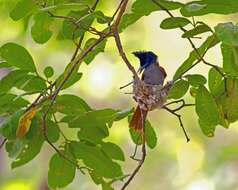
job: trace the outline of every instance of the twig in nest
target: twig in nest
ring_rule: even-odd
[[[119,88],[120,89],[122,89],[134,83],[133,82],[133,81]]]

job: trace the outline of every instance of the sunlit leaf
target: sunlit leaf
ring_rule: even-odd
[[[53,109],[54,107],[55,111],[66,114],[72,115],[76,114],[77,115],[80,113],[85,113],[83,112],[89,111],[91,110],[90,106],[81,98],[77,96],[68,94],[63,94],[65,95],[58,96],[55,103]]]
[[[174,99],[178,99],[184,96],[188,90],[189,86],[189,83],[187,81],[183,80],[178,80],[180,81],[175,82],[171,89],[170,90],[168,96],[168,98]]]
[[[19,120],[23,113],[24,112],[20,110],[16,112],[12,115],[1,125],[0,130],[0,134],[6,138],[10,140],[15,139],[16,137],[16,132],[18,125]]]
[[[35,2],[33,1],[35,0],[19,0],[21,1],[17,2],[16,6],[14,8],[10,13],[10,17],[14,20],[16,21],[32,13],[33,11],[37,9],[37,6]]]
[[[207,81],[205,77],[203,75],[197,74],[192,74],[190,75],[186,75],[186,79],[187,78],[190,85],[197,87],[197,86],[206,84],[206,80]]]
[[[82,73],[80,73],[74,72],[71,76],[64,84],[62,88],[62,90],[68,88],[72,86],[80,80],[82,76]],[[60,76],[56,81],[56,86],[59,86],[64,79],[65,75],[66,72]]]
[[[225,87],[224,80],[223,80],[221,75],[215,68],[211,68],[209,71],[208,79],[208,83],[209,89],[213,95],[217,95],[222,93],[223,91],[224,93]]]
[[[31,29],[31,33],[34,40],[36,42],[40,44],[46,43],[51,37],[53,33],[51,31],[49,28],[50,28],[50,26],[52,19],[47,13],[43,12],[39,13],[40,14],[35,15],[34,20],[35,20],[34,24]]]
[[[204,86],[200,86],[197,92],[197,94],[195,100],[196,108],[196,112],[202,122],[203,121],[208,126],[214,126],[218,124],[219,124],[221,118],[220,117],[219,109],[213,97],[209,92]]]
[[[50,187],[55,188],[61,188],[66,186],[73,181],[73,180],[75,176],[76,168],[77,167],[65,159],[60,156],[58,153],[54,154],[50,161],[49,169],[48,174],[48,183]]]
[[[118,160],[125,161],[125,157],[123,152],[119,146],[113,143],[109,142],[105,143],[103,143],[101,144],[102,148],[102,151],[106,152],[104,153],[106,154],[112,159]]]
[[[84,59],[84,62],[87,64],[91,63],[96,56],[101,52],[105,52],[104,51],[106,44],[106,42],[108,41],[104,40],[98,44],[92,51],[90,51]],[[95,43],[95,41],[96,41],[98,40],[94,38],[90,38],[86,43],[84,49],[86,49],[91,45]]]
[[[19,45],[15,43],[7,43],[0,48],[0,55],[3,59],[7,61],[7,63],[13,66],[20,68],[20,69],[32,72],[35,72],[36,69],[34,63],[32,56],[29,53],[24,47]]]
[[[238,75],[238,45],[237,47],[233,46],[227,45],[223,43],[221,46],[222,53],[223,57],[223,68],[226,73],[231,76],[237,77]]]
[[[7,93],[10,89],[11,91],[11,88],[15,86],[18,81],[24,78],[27,74],[27,72],[26,71],[18,70],[14,70],[16,71],[12,71],[5,76],[5,77],[0,80],[0,94]]]
[[[207,25],[203,23],[201,24],[200,24],[194,28],[185,32],[184,33],[182,36],[184,38],[191,38],[200,34],[207,32],[212,31],[210,27]]]
[[[229,14],[234,13],[238,11],[238,6],[236,1],[234,0],[226,0],[224,4],[224,1],[222,0],[201,0],[199,1],[191,1],[187,3],[183,8],[182,6],[181,12],[183,16],[194,16],[205,15],[210,13],[225,14]]]
[[[53,76],[54,75],[54,71],[53,67],[49,66],[48,66],[44,69],[44,73],[45,77],[49,78]]]
[[[94,17],[89,15],[91,15],[91,13],[89,13],[88,9],[83,9],[85,10],[75,11],[70,11],[68,15],[66,16],[74,18],[74,21],[77,21],[78,24],[76,25],[72,23],[72,21],[67,19],[63,21],[62,32],[63,36],[67,39],[74,39],[82,36],[85,32],[89,28],[92,23],[94,19]]]
[[[148,16],[150,14],[155,11],[161,10],[161,8],[152,1],[136,0],[133,4],[131,9],[132,13],[128,13],[124,15],[121,22],[119,27],[121,32],[122,31],[125,29],[125,28],[139,20],[140,18],[144,16]],[[164,7],[169,10],[174,10],[179,8],[184,5],[183,4],[179,2],[162,0],[155,0],[159,3]]]
[[[96,171],[98,174],[107,178],[114,178],[122,175],[121,167],[117,163],[112,161],[109,157],[104,154],[99,147],[95,146],[91,146],[86,144],[82,142],[75,142],[71,144],[71,146],[73,150],[75,155],[78,159],[82,159],[85,164],[86,165]]]
[[[161,22],[160,27],[163,29],[172,29],[182,27],[187,25],[191,23],[189,20],[183,17],[170,17],[165,19]]]
[[[41,129],[40,128],[39,122],[36,118],[32,123],[32,125],[33,125],[26,138],[27,142],[21,152],[13,162],[12,161],[11,167],[14,168],[21,166],[27,163],[33,159],[40,153],[44,140]]]
[[[238,26],[233,24],[234,23],[229,22],[227,23],[219,23],[215,28],[215,32],[220,41],[224,42],[222,43],[224,44],[232,46],[238,46]]]
[[[210,125],[203,121],[204,120],[199,119],[199,125],[201,129],[204,134],[205,135],[209,137],[213,137],[214,136],[215,128],[216,125],[214,125],[210,124]]]

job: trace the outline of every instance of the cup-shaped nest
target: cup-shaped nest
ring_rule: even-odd
[[[140,80],[134,80],[133,85],[133,91],[134,97],[133,97],[140,107],[141,109],[150,111],[157,108],[161,108],[164,104],[166,101],[168,93],[173,84],[173,81],[169,81],[166,85],[155,85],[147,84]]]

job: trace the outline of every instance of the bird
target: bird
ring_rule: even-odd
[[[133,52],[133,55],[138,58],[140,62],[140,66],[138,70],[138,73],[142,73],[142,75],[141,80],[147,85],[159,85],[163,86],[164,82],[165,79],[167,75],[164,68],[159,65],[158,56],[154,53],[151,51],[135,51],[137,52]],[[130,119],[129,127],[139,132],[142,132],[143,126],[146,120],[146,118],[148,111],[149,110],[143,109],[138,105],[137,106],[131,120]]]

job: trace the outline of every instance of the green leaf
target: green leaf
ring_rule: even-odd
[[[189,56],[182,64],[177,70],[175,74],[174,75],[173,79],[176,80],[179,78],[193,66],[194,62],[200,58],[198,54],[194,49],[189,55]],[[208,37],[198,49],[197,49],[200,55],[202,55],[209,49],[219,43],[219,41],[215,35],[212,35]]]
[[[184,33],[182,36],[184,38],[191,38],[200,34],[207,32],[212,31],[210,27],[207,25],[203,23],[199,25],[192,29],[185,32]]]
[[[227,81],[227,96],[226,94],[224,95],[220,98],[219,103],[222,105],[224,114],[226,119],[231,123],[237,121],[238,119],[238,85],[238,81],[237,79],[233,79],[229,78]]]
[[[199,87],[197,86],[202,85],[206,84],[207,80],[206,79],[203,75],[198,74],[195,74],[191,75],[186,75],[186,79],[187,78],[190,85],[195,87]]]
[[[112,19],[111,17],[105,16],[103,12],[101,11],[98,11],[94,12],[94,17],[97,18],[97,22],[101,24],[109,23]]]
[[[16,21],[21,19],[22,18],[32,13],[33,11],[37,9],[37,6],[35,2],[33,1],[35,0],[20,0],[16,5],[12,11],[10,13],[10,17],[14,20]]]
[[[222,77],[220,73],[214,68],[212,68],[209,70],[208,79],[208,83],[209,89],[214,96],[218,95],[224,92],[225,88],[224,82]]]
[[[8,155],[10,158],[14,158],[21,153],[22,150],[26,144],[26,141],[25,141],[21,139],[15,139],[17,140],[13,140],[7,141],[5,148],[8,153]]]
[[[84,35],[85,31],[88,30],[92,23],[94,19],[93,15],[90,14],[88,9],[83,9],[85,10],[75,11],[70,11],[67,17],[70,17],[75,18],[78,24],[77,26],[73,24],[70,20],[65,20],[63,21],[62,32],[63,36],[67,39],[75,39]]]
[[[215,28],[215,33],[220,41],[224,42],[222,43],[224,44],[232,46],[238,46],[238,26],[233,24],[232,22],[227,22],[229,23],[222,23],[218,24]]]
[[[157,143],[157,140],[156,133],[153,128],[150,122],[147,120],[145,124],[145,137],[147,146],[152,149],[156,147]]]
[[[178,99],[184,96],[188,90],[189,86],[189,83],[187,81],[183,80],[178,80],[180,81],[175,82],[171,89],[170,90],[168,96],[168,98],[174,99]]]
[[[54,110],[58,112],[70,115],[78,115],[79,113],[83,113],[91,110],[90,106],[81,98],[77,96],[68,94],[65,94],[58,97],[57,96],[56,102],[53,107]]]
[[[23,90],[27,92],[40,92],[45,89],[47,88],[46,83],[43,79],[38,76],[31,75],[27,75],[23,77],[16,82],[14,86],[18,88],[19,89]]]
[[[44,73],[45,77],[48,78],[52,77],[54,75],[54,71],[53,67],[49,66],[47,66],[46,68],[45,66]]]
[[[34,24],[31,29],[31,34],[33,38],[36,43],[43,44],[47,42],[51,37],[53,33],[51,33],[53,32],[49,29],[52,21],[52,19],[47,13],[43,12],[42,12],[35,15],[34,20],[35,20]]]
[[[161,22],[160,27],[163,29],[170,29],[179,28],[187,25],[191,23],[188,19],[181,17],[170,17],[165,19]]]
[[[13,140],[16,139],[16,130],[18,126],[18,122],[20,118],[23,113],[23,110],[22,112],[21,110],[16,112],[12,115],[4,122],[0,128],[0,134],[9,140]]]
[[[58,153],[54,154],[50,161],[48,175],[48,183],[51,188],[62,188],[66,186],[72,182],[75,176],[76,168],[73,164],[61,157],[60,157]]]
[[[214,136],[215,128],[216,125],[214,125],[210,124],[210,125],[200,119],[199,120],[199,124],[201,129],[205,136],[206,135],[208,137],[213,137]]]
[[[117,110],[109,109],[100,109],[102,110],[98,110],[90,111],[80,114],[77,115],[75,119],[70,123],[72,123],[74,127],[81,127],[83,126],[88,127],[103,126],[112,121],[114,121],[114,120],[116,117]]]
[[[226,0],[224,3],[224,0],[203,0],[199,1],[195,1],[189,2],[180,10],[183,16],[188,16],[186,17],[192,16],[196,16],[205,15],[210,13],[225,14],[229,14],[234,13],[238,11],[238,6],[236,0]]]
[[[118,112],[117,111],[117,115],[114,121],[118,121],[123,119],[127,117],[129,114],[133,113],[134,109],[135,108],[131,108],[129,109],[122,110]]]
[[[146,120],[145,127],[145,138],[147,146],[152,149],[157,145],[157,139],[156,134],[151,124],[148,120]],[[142,144],[142,140],[141,133],[137,131],[133,130],[135,129],[130,128],[130,134],[131,138],[135,144],[140,145]]]
[[[32,125],[33,125],[30,130],[29,134],[27,135],[29,140],[15,160],[12,162],[11,167],[14,168],[21,166],[27,163],[36,157],[40,152],[44,141],[39,124],[39,122],[35,122],[35,120],[33,120]],[[31,136],[30,138],[28,137]]]
[[[75,142],[71,144],[71,146],[75,155],[78,159],[82,159],[85,165],[93,169],[98,174],[107,178],[113,178],[118,177],[122,175],[121,167],[117,163],[112,161],[109,157],[105,155],[99,147],[93,146],[88,145],[82,142]]]
[[[92,126],[90,125],[78,125],[78,120],[77,120],[73,122],[69,122],[69,127],[80,127],[80,131],[78,133],[78,138],[81,140],[89,142],[93,144],[97,144],[102,143],[102,139],[108,136],[109,134],[108,130],[106,126],[106,125],[99,126],[99,125]]]
[[[222,53],[223,57],[223,68],[226,73],[231,76],[238,77],[238,46],[236,47],[227,45],[223,43],[221,46]]]
[[[57,124],[50,120],[48,120],[46,121],[47,135],[48,137],[50,142],[54,143],[58,141],[60,136],[60,132],[59,127]]]
[[[10,89],[11,91],[11,88],[15,86],[18,81],[23,78],[27,75],[27,72],[26,71],[18,70],[14,70],[16,71],[11,71],[10,73],[0,80],[0,94],[5,93],[7,93]]]
[[[0,69],[3,68],[7,68],[11,67],[11,65],[4,61],[0,61]]]
[[[106,44],[106,42],[108,41],[104,40],[98,44],[92,51],[90,51],[84,59],[84,61],[86,64],[90,64],[93,60],[100,52],[104,52],[104,51]],[[96,42],[98,40],[94,38],[89,38],[91,39],[87,40],[86,45],[85,43],[84,49],[86,49]]]
[[[80,73],[74,72],[71,76],[64,84],[62,88],[62,90],[68,88],[72,86],[79,81],[82,77],[82,73]],[[59,86],[64,78],[65,76],[65,71],[64,74],[61,75],[56,81],[56,86]]]
[[[122,20],[119,27],[120,31],[122,31],[130,25],[134,23],[140,19],[141,17],[150,15],[152,12],[156,11],[161,10],[160,7],[153,2],[152,1],[136,0],[133,4],[131,9],[132,13],[125,14],[122,18]],[[184,5],[183,4],[179,2],[163,0],[157,0],[157,2],[161,4],[164,7],[169,10],[174,10],[179,8]]]
[[[101,144],[102,150],[107,155],[112,159],[118,160],[125,161],[125,157],[123,152],[119,146],[115,144],[110,142],[105,142],[107,143],[103,143]]]
[[[10,94],[2,94],[4,95],[0,95],[0,114],[5,113],[10,113],[12,114],[24,107],[26,107],[29,103],[28,101],[22,98],[17,96],[18,95]]]
[[[20,68],[20,69],[32,72],[35,72],[36,70],[33,59],[26,49],[23,47],[17,44],[13,43],[7,43],[0,48],[0,56],[7,61],[7,63],[13,66]]]
[[[209,92],[204,86],[200,86],[197,92],[197,93],[195,101],[196,108],[196,112],[199,117],[200,121],[201,120],[209,126],[214,126],[218,124],[219,124],[221,118],[220,117],[219,109],[213,97]]]
[[[141,135],[138,131],[136,131],[132,128],[129,129],[130,135],[130,136],[134,144],[141,145],[142,144],[142,140]]]

